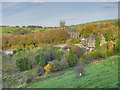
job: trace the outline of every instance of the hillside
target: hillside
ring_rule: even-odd
[[[58,72],[53,75],[52,76],[41,79],[39,81],[29,84],[23,87],[30,88],[117,88],[118,86],[118,59],[119,59],[120,59],[120,57],[116,56],[113,56],[99,63],[94,64],[90,65],[85,68],[86,71],[84,76],[80,78],[76,78],[76,73],[75,75],[74,70],[68,70],[60,72]]]
[[[49,30],[60,29],[58,28],[47,28],[49,27],[45,28],[33,28],[35,29],[30,28],[16,27],[15,28],[11,27],[2,27],[2,35],[14,35],[15,31],[18,30],[22,29],[23,30],[29,30],[32,34],[34,32],[45,31]],[[99,21],[89,22],[84,24],[76,25],[66,26],[66,28],[73,28],[80,29],[86,25],[90,23],[90,24],[97,25],[103,24],[106,23],[112,23],[113,25],[117,25],[117,21],[118,23],[117,19],[114,19],[110,20],[103,20]]]

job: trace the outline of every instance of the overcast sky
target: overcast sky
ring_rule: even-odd
[[[61,20],[65,20],[67,26],[68,25],[74,25],[89,22],[102,20],[113,19],[118,18],[118,4],[114,2],[2,2],[2,24],[5,25],[11,25],[9,26],[18,25],[22,26],[25,25],[33,25],[50,26],[59,26],[60,19]]]

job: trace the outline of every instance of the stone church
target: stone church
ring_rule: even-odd
[[[75,39],[79,38],[79,32],[75,29],[65,29],[65,21],[60,21],[60,28],[61,30],[65,30],[68,34],[68,37],[71,39]]]

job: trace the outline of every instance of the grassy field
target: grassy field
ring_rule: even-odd
[[[47,30],[45,31],[49,30],[53,30],[53,28],[33,28],[35,29],[28,28],[18,27],[14,28],[10,27],[2,27],[2,35],[13,35],[15,30],[23,29],[24,30],[31,30],[29,31],[34,32],[44,31]]]
[[[94,64],[90,65],[85,68],[86,71],[84,76],[82,77],[76,78],[76,72],[75,74],[74,70],[68,70],[56,73],[53,75],[52,76],[41,79],[39,81],[28,84],[25,86],[22,87],[31,88],[117,88],[118,86],[118,60],[119,58],[120,60],[120,55],[118,59],[118,57],[119,56],[113,56],[99,63]]]

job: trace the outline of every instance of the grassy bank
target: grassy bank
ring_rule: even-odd
[[[76,78],[76,74],[75,74],[74,70],[68,70],[61,72],[55,74],[49,77],[44,78],[39,80],[39,81],[28,84],[25,86],[22,87],[31,88],[117,88],[118,86],[118,59],[119,59],[120,59],[120,57],[116,56],[113,56],[101,62],[87,66],[85,69],[86,70],[85,74],[86,75],[80,78]]]

